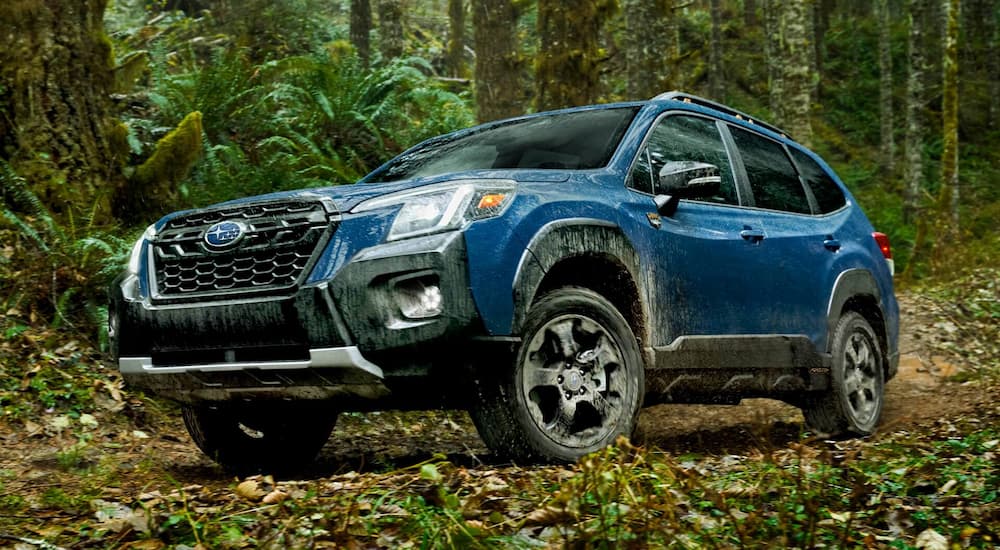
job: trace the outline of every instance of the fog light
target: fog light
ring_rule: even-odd
[[[437,277],[420,277],[399,282],[395,287],[395,298],[401,314],[407,319],[424,319],[440,315],[442,311],[443,299],[441,291],[438,285]]]

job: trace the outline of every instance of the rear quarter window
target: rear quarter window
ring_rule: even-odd
[[[819,213],[824,214],[838,210],[846,204],[846,198],[841,189],[829,174],[814,160],[803,152],[790,148],[792,156],[804,181],[809,185],[817,202]]]

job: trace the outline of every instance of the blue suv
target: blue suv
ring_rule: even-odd
[[[292,467],[312,460],[326,442],[339,412],[382,409],[467,408],[488,448],[513,460],[571,461],[632,432],[641,406],[667,402],[735,404],[747,397],[775,397],[800,407],[815,432],[869,434],[875,429],[883,404],[884,383],[897,372],[898,307],[894,295],[889,241],[874,229],[842,183],[822,160],[773,126],[699,97],[673,92],[646,101],[574,108],[495,122],[427,140],[386,163],[356,184],[265,195],[168,215],[149,227],[134,249],[128,269],[115,283],[109,318],[115,356],[127,383],[180,402],[190,436],[203,451],[224,466],[247,470]]]

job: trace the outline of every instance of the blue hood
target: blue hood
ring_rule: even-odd
[[[480,178],[485,179],[511,179],[517,181],[536,181],[553,182],[566,181],[570,173],[563,171],[539,170],[477,170],[467,172],[455,173],[417,179],[383,183],[358,183],[327,187],[313,188],[278,192],[236,199],[207,206],[205,208],[227,207],[264,201],[290,199],[331,198],[340,212],[347,212],[365,200],[387,194],[451,180]],[[200,209],[190,209],[169,214],[160,219],[156,224],[157,230],[171,219]]]

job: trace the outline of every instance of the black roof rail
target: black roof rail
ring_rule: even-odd
[[[765,128],[786,138],[792,139],[790,135],[785,131],[771,124],[756,119],[750,115],[713,101],[697,96],[683,92],[677,91],[669,91],[656,96],[651,100],[674,100],[697,105],[715,110],[729,115],[753,125],[759,126]]]

